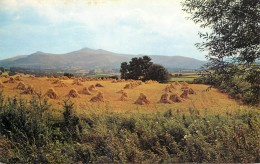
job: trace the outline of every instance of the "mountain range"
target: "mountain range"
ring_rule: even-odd
[[[135,55],[121,54],[115,53],[100,49],[96,50],[91,49],[87,48],[84,48],[79,50],[68,53],[62,54],[55,54],[40,52],[36,52],[32,54],[28,55],[14,57],[8,59],[0,60],[0,66],[7,67],[7,68],[12,67],[32,68],[37,69],[69,69],[73,70],[78,69],[93,69],[100,68],[119,69],[121,62],[128,62],[134,57],[139,57],[145,55]],[[152,59],[152,63],[160,64],[168,69],[173,70],[173,69],[190,70],[198,69],[207,62],[192,58],[180,56],[169,56],[149,55]]]

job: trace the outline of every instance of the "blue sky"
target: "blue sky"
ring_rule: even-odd
[[[20,55],[27,55],[39,51],[59,54],[74,51],[86,47],[93,49],[103,49],[114,52],[129,54],[144,54],[151,55],[184,56],[204,60],[205,55],[197,50],[194,44],[201,41],[197,34],[201,29],[191,21],[185,19],[188,15],[181,10],[180,0],[84,0],[73,0],[69,1],[61,0],[0,0],[0,60]]]

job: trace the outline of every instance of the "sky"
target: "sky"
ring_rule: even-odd
[[[182,10],[181,0],[0,0],[0,60],[21,55],[28,55],[38,51],[57,54],[72,52],[83,48],[102,49],[118,53],[131,54],[159,55],[172,56],[183,56],[197,58],[195,59],[205,60],[205,54],[198,51],[194,44],[202,41],[198,36],[198,32],[202,30],[198,25],[194,24],[191,20],[187,20],[188,15]]]

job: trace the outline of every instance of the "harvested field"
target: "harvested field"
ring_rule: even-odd
[[[0,83],[0,88],[4,88],[5,87],[2,83],[1,81]]]
[[[84,87],[80,92],[79,90],[79,94],[91,95],[91,94],[88,88],[86,87]]]
[[[94,86],[97,87],[105,87],[99,83],[98,83]]]
[[[125,92],[123,88],[122,90],[115,92],[117,93],[121,93],[121,94]]]
[[[18,82],[20,83],[16,86],[18,87],[15,87],[15,89],[26,90],[26,87],[24,83],[22,82]]]
[[[104,96],[102,92],[100,92],[97,94],[98,95],[93,97],[89,100],[92,102],[104,102]]]
[[[164,111],[169,109],[178,110],[182,112],[188,112],[190,108],[194,108],[199,109],[202,113],[206,110],[212,113],[226,113],[226,110],[230,112],[238,108],[247,108],[247,106],[241,107],[239,103],[234,100],[229,98],[226,94],[222,93],[217,89],[213,88],[207,92],[206,89],[210,86],[198,84],[189,84],[188,89],[187,98],[181,98],[183,85],[180,85],[179,82],[168,84],[151,83],[142,85],[142,82],[131,80],[117,80],[120,82],[112,83],[113,79],[99,80],[82,78],[86,80],[83,82],[79,82],[83,85],[73,85],[74,79],[52,78],[51,82],[47,80],[47,77],[35,77],[34,79],[27,77],[23,77],[22,80],[26,87],[30,85],[34,87],[29,87],[25,90],[15,89],[19,82],[15,83],[1,83],[5,87],[0,89],[6,94],[4,95],[13,96],[25,93],[20,96],[30,99],[32,94],[36,93],[46,93],[51,88],[55,87],[55,92],[59,97],[59,99],[51,99],[53,106],[57,106],[61,107],[61,101],[66,99],[68,95],[72,99],[77,107],[78,106],[77,110],[84,112],[88,110],[102,110],[106,108],[112,111],[119,112],[149,112]],[[150,102],[151,104],[143,105],[134,104],[142,92],[144,94]],[[100,90],[105,96],[105,101],[100,101],[100,103],[94,103],[90,102],[91,98],[95,97]],[[168,96],[167,99],[172,103],[158,103],[161,99],[162,95],[166,93],[163,89],[170,88],[171,92],[167,92]],[[131,83],[137,85],[131,89],[124,89],[125,86]],[[10,80],[10,77],[1,76],[0,81],[5,81]],[[61,83],[55,85],[51,83],[58,79],[59,79]],[[98,91],[95,86],[98,83],[104,87],[98,87]],[[127,91],[127,96],[122,94]],[[192,88],[192,92],[190,88]],[[70,90],[74,89],[74,91]]]
[[[172,87],[171,87],[167,85],[163,90],[164,92],[168,93],[172,93],[173,92]]]
[[[80,81],[79,79],[74,79],[74,80],[72,84],[73,85],[83,85]]]
[[[58,79],[57,79],[53,81],[52,84],[60,84],[62,82]]]
[[[17,81],[12,77],[10,77],[10,79],[6,81],[2,82],[5,83],[17,83]]]
[[[124,88],[125,89],[133,89],[134,88],[131,82],[130,84],[126,84]]]
[[[16,76],[15,79],[17,81],[22,81],[22,78],[20,76]]]
[[[59,82],[57,86],[54,87],[60,87],[60,88],[64,87],[68,87],[68,85],[64,84],[66,83],[61,82],[60,83]]]
[[[93,91],[97,91],[97,90],[94,85],[90,85],[88,89],[90,89],[88,90],[92,92]]]
[[[31,95],[36,93],[35,88],[33,86],[29,85],[25,90],[25,91],[21,93],[23,94],[30,94]]]

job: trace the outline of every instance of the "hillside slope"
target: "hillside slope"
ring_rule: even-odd
[[[42,69],[85,69],[104,68],[119,69],[121,62],[128,61],[132,59],[130,58],[141,56],[139,55],[133,55],[119,54],[103,50],[102,49],[94,50],[88,48],[84,48],[79,50],[64,54],[54,54],[41,52],[37,52],[30,55],[24,56],[20,56],[3,60],[0,60],[0,65],[8,68],[11,67],[37,68]],[[180,56],[165,56],[149,55],[154,63],[160,64],[169,69],[197,69],[202,66],[206,62],[191,58]]]

